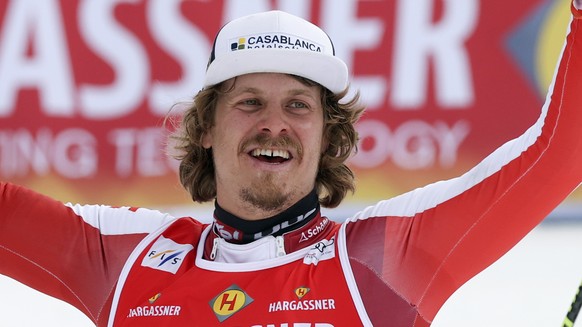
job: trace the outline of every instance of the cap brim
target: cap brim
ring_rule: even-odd
[[[208,67],[204,84],[205,87],[217,84],[234,77],[251,73],[281,73],[297,75],[311,80],[325,87],[334,93],[338,93],[344,91],[348,85],[348,69],[344,62],[337,58],[316,52],[291,49],[254,49],[250,50],[239,50],[216,58]]]

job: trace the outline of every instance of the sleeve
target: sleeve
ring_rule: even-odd
[[[364,305],[373,322],[374,316],[387,315],[389,305],[376,305],[381,300],[391,299],[396,315],[410,314],[414,326],[427,326],[450,295],[468,280],[502,256],[538,224],[582,182],[582,29],[582,12],[572,6],[573,18],[554,78],[539,119],[521,136],[503,145],[471,170],[458,178],[429,185],[367,208],[346,222],[344,227],[348,257]]]
[[[127,258],[138,243],[148,234],[173,218],[156,211],[138,208],[114,208],[106,206],[87,206],[64,204],[22,187],[7,183],[0,182],[0,273],[12,278],[44,293],[67,302],[79,309],[96,323],[107,319],[109,302],[121,270]]]

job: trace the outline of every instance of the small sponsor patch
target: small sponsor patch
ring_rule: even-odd
[[[323,46],[312,41],[297,36],[280,33],[267,33],[265,34],[246,35],[230,39],[229,46],[231,51],[235,51],[247,49],[260,49],[265,48],[288,49],[296,49],[307,50],[315,52],[323,52]]]
[[[304,300],[278,301],[270,303],[268,308],[268,312],[295,311],[315,311],[332,310],[336,310],[335,303],[334,299],[329,298],[327,299],[314,299]]]
[[[156,301],[158,300],[161,295],[161,293],[157,293],[157,294],[153,296],[148,299],[149,303],[152,304]]]
[[[306,231],[302,232],[299,242],[300,243],[308,240],[317,235],[323,231],[324,231],[329,222],[329,219],[325,218],[320,223]]]
[[[152,306],[154,305],[146,306],[139,306],[134,308],[130,308],[127,318],[142,317],[150,317],[171,316],[179,316],[181,311],[181,306],[174,305]]]
[[[303,263],[306,264],[310,264],[317,265],[321,261],[331,259],[335,257],[335,236],[329,240],[325,239],[313,245],[313,246],[304,258]]]
[[[194,248],[191,244],[180,244],[173,241],[162,236],[161,235],[151,247],[146,255],[143,259],[141,265],[147,267],[168,272],[175,274],[181,265],[185,256]]]
[[[294,290],[295,295],[299,298],[297,299],[302,299],[310,290],[310,288],[303,286],[301,287],[299,287]]]

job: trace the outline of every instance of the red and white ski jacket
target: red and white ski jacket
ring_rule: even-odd
[[[236,245],[211,235],[211,227],[188,217],[178,219],[153,210],[102,206],[66,205],[21,187],[0,182],[0,272],[45,293],[68,302],[83,312],[99,326],[282,326],[289,327],[372,326],[417,327],[429,325],[447,298],[464,283],[506,253],[582,182],[582,20],[574,18],[551,89],[539,120],[520,137],[503,145],[473,169],[458,178],[433,184],[379,203],[338,224],[318,215],[300,230],[281,237],[268,236],[248,244]],[[205,259],[204,251],[209,252],[215,261]],[[574,16],[579,19],[582,13],[573,9]]]

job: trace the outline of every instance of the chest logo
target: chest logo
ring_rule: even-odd
[[[141,263],[142,266],[164,271],[175,274],[182,264],[184,258],[194,247],[190,244],[179,244],[170,239],[160,236],[147,252]]]
[[[219,321],[222,322],[236,313],[254,301],[248,294],[239,287],[237,285],[233,284],[215,297],[208,303]]]

